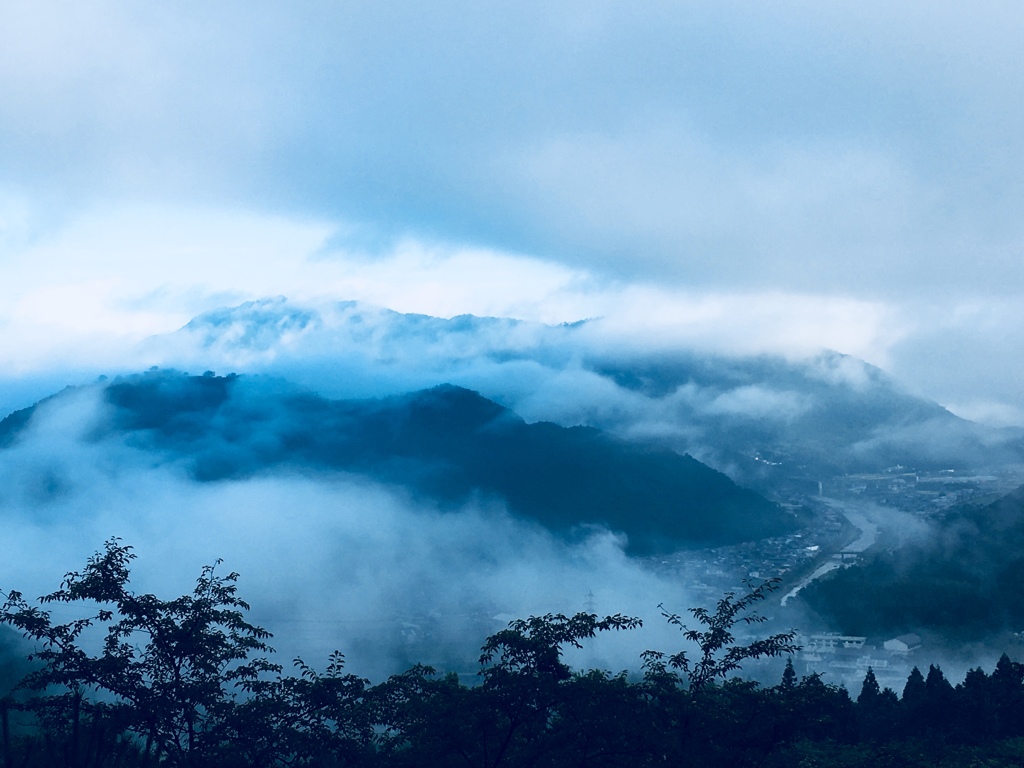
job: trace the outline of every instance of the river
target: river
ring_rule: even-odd
[[[851,525],[860,531],[859,537],[833,553],[831,557],[798,583],[781,598],[780,604],[784,606],[803,589],[817,579],[843,566],[843,554],[861,554],[871,547],[878,538],[879,524],[872,521],[871,517],[877,517],[880,508],[872,504],[844,501],[828,498],[821,498],[822,502],[840,511]]]

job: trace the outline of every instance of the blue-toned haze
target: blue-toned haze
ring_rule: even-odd
[[[612,3],[241,3],[152,5],[132,3],[9,2],[0,6],[0,357],[7,375],[66,380],[71,370],[131,369],[136,340],[178,328],[199,312],[279,293],[294,299],[361,299],[395,309],[449,316],[466,312],[559,322],[603,315],[621,337],[728,352],[770,351],[802,356],[826,347],[865,358],[962,415],[1000,423],[1024,423],[1020,381],[1024,223],[1024,62],[1018,54],[1024,18],[1016,4],[783,3],[761,8],[738,3],[650,3],[639,9]]]
[[[184,589],[201,564],[223,556],[284,649],[322,658],[336,643],[381,675],[439,646],[456,659],[509,616],[584,608],[644,616],[651,648],[678,642],[660,620],[659,601],[680,612],[693,603],[689,585],[636,559],[656,504],[683,530],[703,513],[730,542],[761,536],[749,509],[773,532],[803,524],[799,514],[774,502],[816,489],[821,478],[900,465],[977,470],[1020,463],[1020,432],[989,427],[1024,427],[1024,14],[1017,3],[739,2],[194,2],[0,0],[0,419],[70,385],[80,385],[7,420],[0,431],[0,586],[39,594],[114,533],[139,548],[139,588]],[[730,515],[708,513],[664,479],[699,474]],[[387,427],[432,413],[437,400],[455,415],[373,442]],[[604,653],[616,669],[635,663],[637,649],[618,639]],[[578,507],[587,492],[620,515],[586,519]],[[517,482],[518,476],[564,477],[569,466],[577,486]],[[876,509],[889,525],[907,523],[893,508]],[[610,469],[590,484],[594,456]],[[637,511],[622,499],[653,499]]]

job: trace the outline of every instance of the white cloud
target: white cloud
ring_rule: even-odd
[[[599,326],[612,340],[649,349],[676,345],[711,352],[716,351],[734,354],[779,354],[792,357],[807,357],[827,348],[858,356],[883,366],[888,363],[888,350],[909,331],[909,319],[902,317],[898,306],[879,301],[867,301],[835,296],[766,291],[708,292],[633,284],[605,295],[606,318]]]
[[[767,421],[788,420],[804,413],[813,406],[804,393],[775,391],[765,387],[755,385],[739,387],[719,395],[707,406],[707,412],[714,414],[735,415]]]
[[[72,219],[54,232],[36,234],[8,245],[2,255],[6,279],[0,286],[0,323],[6,329],[0,345],[0,358],[10,369],[23,371],[128,364],[132,346],[148,335],[173,331],[196,314],[219,305],[279,291],[280,287],[297,288],[296,273],[301,272],[307,253],[316,247],[329,230],[322,225],[252,215],[133,207],[98,211]],[[298,277],[315,282],[318,274]]]
[[[90,5],[46,0],[0,7],[0,323],[0,361],[13,371],[112,363],[135,338],[182,324],[200,311],[262,296],[352,298],[428,314],[504,314],[553,322],[603,315],[603,328],[626,343],[682,344],[746,354],[764,350],[798,355],[826,345],[896,370],[914,386],[947,402],[1010,401],[1011,364],[987,362],[1001,386],[954,371],[944,380],[925,357],[942,358],[944,343],[927,329],[958,291],[985,300],[1013,301],[1024,277],[1020,108],[1022,16],[1013,4],[993,0],[973,5],[785,2],[761,9],[738,3],[654,4],[639,12],[607,3],[491,7],[410,3],[399,13],[385,6],[292,5],[276,2],[143,6],[111,0]],[[1021,321],[1006,313],[996,325],[960,324],[960,349],[1014,347],[987,339],[1020,337]],[[375,246],[358,259],[355,244],[331,252],[332,234],[361,233]]]
[[[593,663],[615,669],[639,667],[639,653],[647,647],[675,649],[679,634],[659,620],[657,603],[687,606],[687,588],[627,558],[617,537],[599,531],[575,543],[564,543],[536,526],[513,519],[499,506],[468,505],[460,511],[444,512],[405,497],[402,492],[349,476],[296,477],[283,474],[212,483],[191,482],[175,458],[137,451],[117,440],[82,439],[102,413],[95,392],[81,392],[41,408],[24,440],[0,453],[0,497],[5,509],[4,537],[0,537],[0,590],[18,589],[31,598],[55,589],[64,573],[79,566],[113,534],[135,547],[138,555],[131,582],[136,591],[153,591],[168,599],[191,590],[201,567],[223,557],[225,572],[240,571],[239,594],[252,604],[252,618],[275,633],[274,643],[285,662],[299,654],[319,666],[336,647],[346,653],[354,672],[380,677],[419,662],[462,660],[469,670],[486,635],[505,626],[490,617],[502,613],[514,616],[585,610],[588,592],[594,592],[596,611],[640,614],[650,627],[615,644],[598,645]],[[408,647],[402,633],[411,629],[422,641]]]
[[[8,208],[13,234],[2,247],[6,279],[0,286],[0,356],[10,377],[78,370],[86,376],[152,364],[136,345],[147,336],[171,333],[202,312],[268,296],[285,295],[298,307],[354,299],[407,312],[447,317],[465,313],[513,317],[553,324],[598,317],[582,331],[592,344],[639,351],[682,349],[740,355],[775,354],[808,359],[824,348],[836,349],[893,371],[920,392],[950,403],[983,400],[1018,408],[1014,346],[1024,322],[1015,302],[978,297],[949,302],[858,299],[847,295],[770,291],[710,291],[673,284],[609,279],[584,268],[563,266],[520,254],[405,238],[373,256],[343,247],[324,248],[332,240],[333,225],[319,221],[225,211],[143,206],[102,208],[72,219],[53,232],[36,230],[31,211],[12,203]],[[970,367],[945,364],[952,349],[975,360]]]
[[[1017,427],[1024,426],[1024,408],[1016,404],[989,400],[972,400],[963,402],[950,402],[945,405],[950,411],[963,418],[980,423],[996,427]]]
[[[671,116],[659,117],[616,134],[584,134],[546,138],[545,144],[508,159],[509,173],[520,178],[522,194],[539,210],[559,241],[583,244],[578,256],[625,274],[661,273],[676,281],[755,290],[832,291],[865,284],[884,293],[893,280],[929,281],[934,274],[934,251],[942,246],[939,232],[923,232],[922,223],[930,214],[921,207],[931,204],[898,156],[851,142],[777,142],[755,153],[740,153],[711,135],[702,135],[686,120]],[[927,246],[929,271],[921,269]]]
[[[332,231],[325,223],[236,213],[135,207],[100,211],[74,220],[58,232],[6,249],[8,281],[0,288],[0,318],[11,330],[0,345],[0,352],[12,367],[38,367],[83,362],[64,358],[78,344],[84,359],[94,353],[93,346],[120,348],[128,365],[133,344],[147,336],[176,330],[199,312],[281,293],[298,303],[356,299],[402,311],[446,317],[467,313],[485,316],[509,316],[554,324],[601,316],[598,328],[613,343],[652,346],[684,346],[748,354],[762,352],[808,355],[828,346],[879,361],[901,333],[893,308],[880,303],[825,296],[757,292],[709,294],[666,286],[609,282],[582,268],[570,269],[518,254],[405,239],[373,258],[344,251],[323,254],[322,245]]]
[[[49,206],[87,207],[98,199],[205,204],[298,213],[380,231],[383,237],[468,242],[659,281],[798,293],[842,292],[900,297],[907,289],[960,283],[1000,292],[1020,277],[1020,150],[1016,94],[1024,75],[1016,50],[1022,21],[1004,2],[966,8],[842,3],[813,9],[798,1],[760,10],[730,3],[651,6],[643,13],[612,6],[448,8],[412,3],[399,15],[378,7],[342,8],[319,2],[299,8],[274,3],[140,7],[113,1],[87,7],[53,1],[4,6],[0,35],[0,134],[6,181]]]

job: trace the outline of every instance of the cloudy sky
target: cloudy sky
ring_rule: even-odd
[[[133,346],[148,335],[173,331],[199,312],[263,296],[284,295],[295,301],[362,299],[405,311],[510,315],[554,322],[604,315],[623,335],[730,352],[767,351],[799,356],[826,346],[865,358],[963,415],[996,423],[1024,424],[1024,139],[1024,13],[1016,2],[791,2],[581,3],[175,2],[0,0],[0,358],[7,386],[88,367],[130,367]]]

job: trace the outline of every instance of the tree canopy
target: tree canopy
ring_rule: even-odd
[[[902,698],[881,686],[869,668],[855,702],[844,688],[825,683],[818,674],[798,675],[790,659],[778,685],[766,686],[736,676],[744,661],[795,652],[794,633],[783,633],[738,644],[733,629],[764,621],[750,610],[774,589],[771,581],[723,596],[713,609],[693,608],[694,629],[670,611],[663,615],[697,650],[647,651],[642,675],[570,668],[562,654],[603,632],[633,630],[640,620],[623,615],[549,614],[514,621],[484,641],[476,685],[419,664],[376,685],[347,670],[342,653],[333,653],[322,672],[298,658],[289,672],[269,660],[271,634],[245,619],[249,606],[237,595],[238,574],[221,572],[221,563],[202,569],[191,594],[168,600],[131,591],[132,549],[113,538],[78,572],[67,573],[59,588],[32,605],[16,590],[6,593],[0,622],[19,631],[31,645],[29,668],[14,689],[0,691],[1,768],[178,766],[205,767],[448,766],[702,766],[1019,765],[1024,751],[1024,668],[1004,655],[990,675],[976,668],[954,687],[936,665],[912,672]],[[81,617],[62,623],[54,620],[50,605],[81,608]]]

